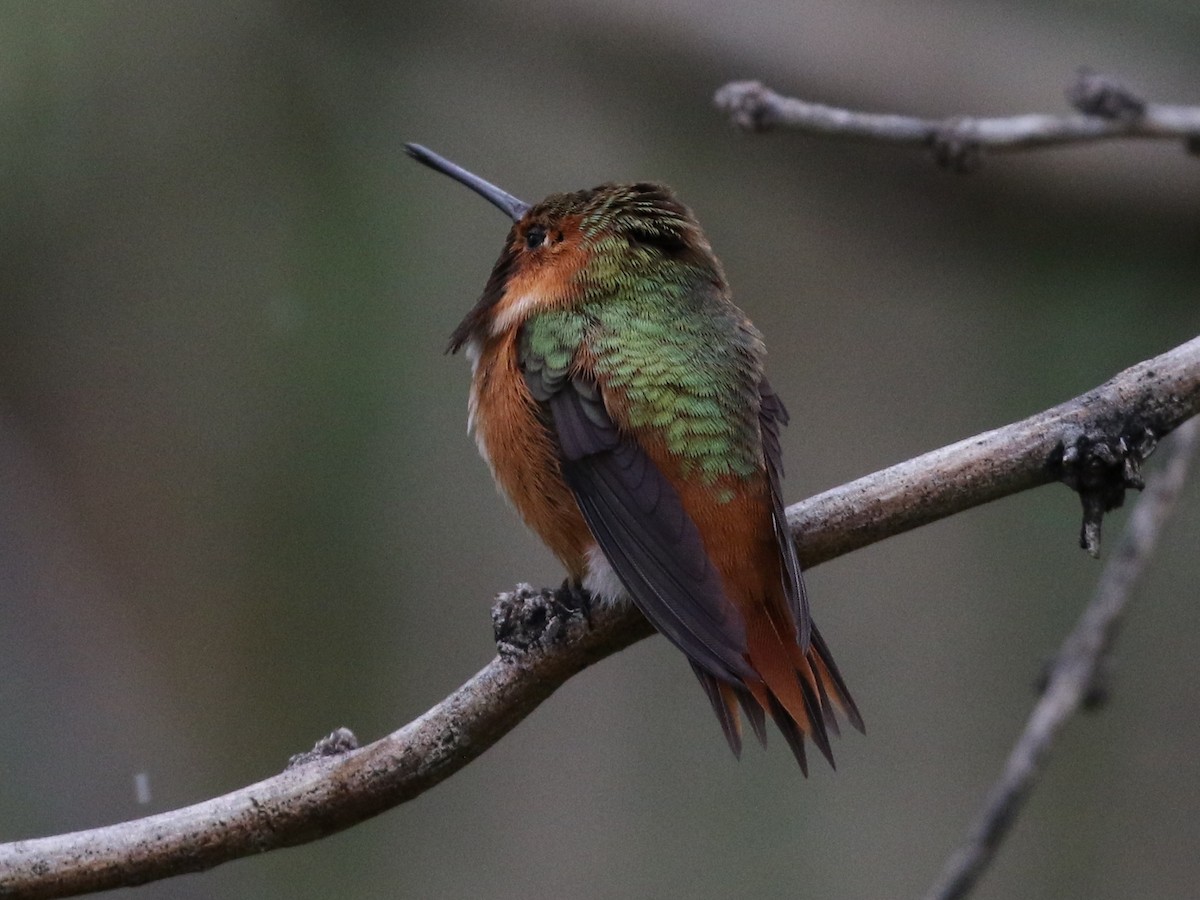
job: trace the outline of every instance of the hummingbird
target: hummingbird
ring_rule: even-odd
[[[501,491],[567,570],[599,602],[630,602],[689,660],[734,755],[740,758],[743,742],[741,711],[764,747],[770,715],[807,776],[806,737],[834,765],[828,734],[840,733],[835,708],[861,732],[862,718],[811,615],[797,552],[783,508],[781,434],[789,414],[764,375],[765,346],[758,330],[732,301],[723,269],[693,213],[664,184],[608,182],[592,189],[552,194],[532,206],[420,145],[405,145],[412,158],[462,183],[504,212],[513,222],[481,296],[450,337],[448,352],[464,351],[473,369],[468,404],[468,426]]]

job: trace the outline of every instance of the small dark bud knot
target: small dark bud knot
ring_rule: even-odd
[[[929,136],[929,142],[936,165],[963,175],[972,172],[978,168],[982,160],[982,149],[971,119],[952,119],[943,124]]]
[[[1140,432],[1112,437],[1103,433],[1092,434],[1077,430],[1065,435],[1061,453],[1059,478],[1080,495],[1083,508],[1083,520],[1080,539],[1080,546],[1095,558],[1099,555],[1103,514],[1123,505],[1126,488],[1142,489],[1144,484],[1141,474],[1141,464],[1153,451],[1157,443],[1155,435],[1144,427]]]
[[[311,750],[293,755],[289,760],[286,768],[290,769],[318,759],[333,756],[338,756],[359,748],[360,744],[357,738],[351,730],[345,727],[340,727],[318,741]]]
[[[1073,107],[1082,113],[1110,120],[1129,123],[1140,119],[1145,113],[1147,102],[1121,81],[1113,77],[1094,72],[1086,68],[1080,68],[1076,80],[1066,89],[1066,97]]]
[[[1101,709],[1109,703],[1112,694],[1111,685],[1112,677],[1111,673],[1112,667],[1107,658],[1105,658],[1095,676],[1089,684],[1081,702],[1081,706],[1084,712],[1094,712]]]
[[[536,590],[527,584],[519,584],[513,591],[499,594],[492,609],[493,630],[498,652],[502,657],[515,657],[535,649],[547,647],[564,638],[574,628],[587,623],[588,593],[565,582],[561,588]]]

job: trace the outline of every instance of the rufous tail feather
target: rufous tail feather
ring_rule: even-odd
[[[857,730],[865,732],[863,721],[822,636],[814,625],[807,655],[802,655],[789,630],[781,633],[771,615],[759,615],[748,626],[750,650],[749,661],[762,680],[736,685],[720,680],[695,664],[692,668],[704,689],[732,752],[740,759],[743,742],[739,705],[760,743],[766,745],[765,719],[767,714],[774,720],[804,774],[808,775],[805,737],[812,741],[831,766],[835,766],[828,734],[840,735],[838,712]]]

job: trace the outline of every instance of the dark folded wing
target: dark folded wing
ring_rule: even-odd
[[[619,433],[595,384],[536,363],[526,367],[525,376],[533,397],[548,408],[550,425],[558,446],[563,475],[595,540],[637,606],[652,624],[703,670],[728,683],[756,677],[746,661],[747,645],[743,619],[726,595],[719,575],[706,553],[699,530],[682,505],[678,492],[633,437]]]
[[[797,640],[803,652],[807,652],[811,638],[811,616],[797,552],[787,521],[782,496],[783,469],[780,436],[789,419],[786,407],[764,377],[759,383],[760,401],[760,422],[764,455],[771,494],[773,526],[779,548],[785,591],[795,624]]]

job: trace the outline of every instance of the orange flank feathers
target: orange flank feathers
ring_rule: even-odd
[[[560,471],[556,450],[540,417],[538,408],[519,372],[516,351],[516,330],[486,340],[478,351],[470,398],[470,419],[480,452],[489,465],[498,485],[527,523],[562,563],[574,580],[580,581],[585,573],[585,552],[594,542]]]

